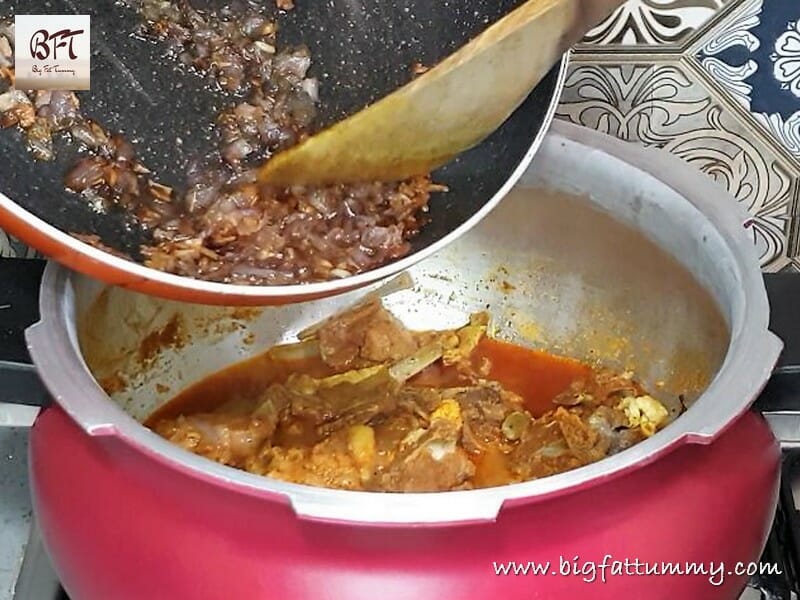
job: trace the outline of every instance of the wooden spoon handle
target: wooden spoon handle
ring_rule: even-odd
[[[393,181],[430,172],[482,141],[502,124],[524,100],[568,48],[619,5],[624,0],[529,0],[494,24],[459,50],[420,77],[370,106],[271,159],[260,169],[260,180],[278,185],[344,183],[363,181]]]

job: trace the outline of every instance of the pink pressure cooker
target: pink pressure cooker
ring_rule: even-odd
[[[779,473],[779,448],[763,417],[747,410],[768,379],[783,345],[767,328],[769,309],[755,251],[747,233],[748,217],[715,183],[669,155],[636,147],[579,127],[556,123],[520,184],[487,218],[460,239],[409,269],[416,287],[390,295],[385,304],[411,328],[446,327],[487,304],[504,338],[581,358],[597,355],[609,364],[632,369],[647,382],[658,382],[666,394],[681,394],[689,409],[661,432],[634,447],[589,466],[539,480],[488,489],[422,494],[367,493],[316,488],[271,480],[219,465],[169,444],[140,423],[183,388],[231,364],[293,337],[299,330],[359,298],[363,291],[297,305],[246,310],[175,303],[104,285],[50,263],[41,286],[41,321],[27,331],[30,354],[55,403],[38,416],[31,433],[30,465],[34,508],[47,549],[65,588],[74,600],[215,600],[223,598],[278,600],[480,600],[667,599],[731,600],[747,579],[738,565],[758,560],[774,513]],[[144,340],[177,318],[181,325],[180,339],[143,360],[138,351]],[[706,571],[689,575],[663,574],[664,566],[694,563]],[[111,377],[123,382],[107,395],[97,382]]]

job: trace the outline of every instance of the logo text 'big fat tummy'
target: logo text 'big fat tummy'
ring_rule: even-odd
[[[86,15],[15,15],[15,87],[19,89],[60,90],[88,90],[90,86],[90,17]]]

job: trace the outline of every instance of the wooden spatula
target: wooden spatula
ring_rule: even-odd
[[[480,35],[423,75],[372,105],[274,157],[261,168],[260,180],[279,185],[341,183],[364,181],[392,181],[427,173],[443,165],[486,138],[511,115],[567,49],[624,0],[529,0],[491,26]]]

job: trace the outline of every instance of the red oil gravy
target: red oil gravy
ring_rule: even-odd
[[[536,417],[553,408],[552,401],[555,397],[567,389],[572,382],[585,378],[592,372],[589,367],[578,361],[491,338],[482,338],[470,359],[477,368],[486,358],[491,366],[486,379],[498,382],[507,390],[515,393],[522,397],[529,412]],[[455,387],[463,384],[456,370],[436,363],[411,380],[411,384],[428,387]]]
[[[272,384],[284,382],[291,373],[305,373],[315,377],[323,377],[333,373],[319,357],[296,360],[277,360],[270,351],[233,365],[191,386],[155,412],[147,419],[146,425],[150,426],[162,419],[195,413],[222,410],[232,413],[246,413],[253,409],[262,391]],[[592,370],[581,362],[491,338],[483,338],[470,358],[476,366],[488,359],[491,366],[487,378],[498,382],[506,389],[522,397],[528,410],[536,417],[553,408],[552,400],[574,381],[588,377]],[[454,387],[464,384],[456,370],[436,363],[408,382],[413,385],[429,387]]]
[[[232,412],[246,413],[254,409],[256,403],[262,392],[272,384],[285,382],[291,373],[306,373],[313,377],[324,377],[332,374],[331,369],[318,357],[295,360],[276,360],[271,352],[267,352],[238,363],[211,375],[186,389],[157,410],[146,420],[145,425],[150,427],[162,419],[170,419],[195,413],[216,411],[224,407]]]

